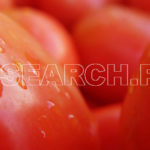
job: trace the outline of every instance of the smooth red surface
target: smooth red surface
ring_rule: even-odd
[[[129,64],[129,79],[137,68],[140,59],[143,52],[147,45],[150,40],[150,18],[134,11],[120,7],[108,7],[101,10],[87,17],[78,23],[75,27],[73,31],[73,35],[79,52],[82,63],[85,67],[90,64],[96,63],[101,64],[107,69],[107,64],[116,64],[116,70],[120,71],[120,64]],[[123,100],[127,90],[127,87],[120,87],[120,82],[121,81],[117,82],[116,86],[106,86],[106,81],[103,86],[95,86],[93,87],[88,85],[82,88],[85,96],[92,97],[88,99],[91,99],[99,103],[104,104],[116,102]],[[95,80],[99,76],[107,77],[106,73],[101,73],[95,72]],[[122,78],[126,78],[125,72]],[[90,74],[87,75],[89,78]],[[110,78],[112,75],[110,73]]]
[[[120,138],[119,133],[120,125],[121,107],[121,105],[111,105],[113,106],[108,106],[101,108],[98,109],[94,111],[94,115],[97,121],[98,125],[100,139],[101,145],[101,150],[120,150]]]
[[[125,2],[129,5],[127,6],[132,6],[132,7],[140,9],[149,13],[150,11],[150,1],[148,0],[128,0]]]
[[[33,0],[10,0],[13,1],[16,6],[31,6],[36,2]]]
[[[52,17],[47,15],[43,13],[32,9],[26,8],[18,9],[20,8],[16,9],[12,9],[5,11],[6,14],[13,19],[23,26],[26,30],[32,34],[37,41],[54,57],[59,63],[64,64],[78,64],[78,56],[77,56],[75,47],[70,35],[69,34],[63,26]]]
[[[150,148],[150,141],[149,143],[150,135],[150,108],[149,110],[150,102],[150,86],[138,86],[136,87],[130,87],[129,90],[128,94],[125,100],[125,102],[123,108],[123,113],[121,119],[121,134],[122,146],[122,150],[149,150]],[[149,50],[145,52],[144,56],[141,62],[141,64],[150,64],[150,48]],[[144,74],[143,78],[144,80],[147,78]],[[138,73],[137,77],[139,80],[139,70]],[[142,75],[145,71],[143,73],[141,72]]]
[[[74,86],[68,87],[64,86],[56,87],[51,84],[48,86],[37,86],[29,85],[29,82],[26,77],[37,75],[37,71],[40,73],[39,79],[41,80],[44,73],[44,70],[47,64],[53,64],[55,62],[27,32],[20,26],[2,14],[0,14],[0,63],[1,67],[6,64],[12,64],[12,65],[7,68],[1,68],[0,71],[1,75],[6,75],[14,79],[15,86],[5,86],[7,80],[1,79],[0,86],[0,150],[50,150],[70,150],[68,149],[77,150],[99,150],[99,145],[97,142],[97,130],[96,125],[83,99],[78,90]],[[30,64],[29,68],[30,72],[25,69],[23,73],[25,79],[21,82],[17,82],[22,72],[22,64]],[[34,64],[40,64],[40,71],[35,70]],[[12,75],[11,72],[15,72],[17,67],[19,71]],[[49,82],[49,73],[48,71],[46,78]],[[53,80],[59,81],[56,75]],[[36,80],[31,84],[36,83]],[[30,69],[34,70],[33,73]],[[61,70],[60,66],[58,69]]]
[[[50,14],[54,15],[57,18],[66,25],[69,26],[74,24],[74,23],[85,15],[86,15],[90,12],[97,9],[101,8],[102,6],[112,4],[121,2],[123,0],[35,0],[37,7],[43,10],[44,10]]]
[[[0,9],[8,8],[12,6],[14,2],[12,1],[14,0],[0,0]]]

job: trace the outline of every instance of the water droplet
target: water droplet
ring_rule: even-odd
[[[65,92],[65,97],[66,95],[67,99],[70,99],[71,98],[69,93],[67,92]]]
[[[1,39],[0,40],[0,44],[4,45],[2,46],[6,45],[5,41]]]
[[[4,41],[5,40],[0,39],[0,53],[4,53],[4,48],[6,44]]]
[[[50,109],[56,105],[52,102],[50,101],[46,102],[48,103],[48,109]]]
[[[4,76],[3,77],[7,75],[8,75],[7,71],[3,68],[2,67],[0,64],[0,76]]]
[[[42,115],[37,119],[41,121],[42,119],[42,121],[47,119],[48,118],[47,115]]]
[[[22,73],[23,73],[23,66],[20,62],[16,61],[14,62],[18,70]]]
[[[47,117],[48,116],[44,115],[40,118],[47,119]]]
[[[4,50],[1,46],[0,49],[0,53],[4,53]]]
[[[41,130],[41,135],[42,133],[43,138],[46,138],[46,132],[43,130]]]
[[[68,117],[70,119],[72,119],[76,117],[72,114],[69,114]]]
[[[0,80],[0,96],[2,96],[3,85],[2,84]]]
[[[37,76],[38,76],[38,73],[35,68],[34,65],[33,65],[29,62],[27,63],[30,65],[32,73]]]
[[[57,84],[53,84],[53,85],[58,93],[60,93],[60,89]]]
[[[24,89],[28,89],[27,88],[26,84],[24,80],[18,77],[17,79],[16,79],[19,86]]]
[[[34,67],[33,67],[32,71],[34,75],[36,75],[37,77],[38,74]]]

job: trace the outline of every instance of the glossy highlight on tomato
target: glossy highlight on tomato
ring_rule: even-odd
[[[75,46],[71,37],[64,27],[55,19],[54,18],[43,13],[39,11],[29,8],[18,8],[13,9],[10,9],[2,11],[7,15],[13,19],[25,28],[49,53],[52,57],[53,57],[61,64],[78,64],[78,57]]]

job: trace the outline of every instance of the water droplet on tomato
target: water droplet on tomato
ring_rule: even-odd
[[[26,84],[24,80],[18,77],[17,80],[18,85],[22,88],[24,89],[28,89],[27,88]]]
[[[3,86],[0,80],[0,96],[2,96]]]
[[[4,77],[4,76],[8,75],[7,71],[0,65],[0,76]]]
[[[65,92],[65,97],[66,95],[67,99],[70,99],[71,98],[69,93],[67,92]]]
[[[53,84],[53,85],[58,93],[60,93],[60,89],[57,84]]]
[[[68,117],[70,119],[74,119],[76,117],[72,114],[69,114]]]
[[[46,138],[46,132],[43,130],[41,130],[42,137],[45,138]]]
[[[0,44],[4,46],[5,45],[6,45],[5,41],[1,39],[0,40]]]
[[[56,105],[52,102],[50,101],[47,102],[48,106],[48,109],[50,109]]]
[[[38,75],[37,71],[33,68],[32,72],[33,70],[33,74],[37,76]]]
[[[18,70],[22,73],[23,73],[23,64],[17,61],[14,61],[15,64]]]
[[[1,46],[0,49],[0,53],[4,53],[4,50]]]
[[[6,44],[4,40],[0,39],[0,53],[4,53],[4,48]]]
[[[38,73],[35,68],[32,64],[30,64],[31,70],[32,68],[32,73],[37,76],[38,76]]]
[[[6,43],[3,41],[5,40],[0,39],[0,53],[4,53],[6,51],[4,50]]]
[[[40,118],[47,119],[47,117],[48,116],[44,115]]]

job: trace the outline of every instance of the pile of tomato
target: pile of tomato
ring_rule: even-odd
[[[149,84],[150,74],[150,0],[0,0],[0,150],[150,150],[150,88]]]

